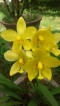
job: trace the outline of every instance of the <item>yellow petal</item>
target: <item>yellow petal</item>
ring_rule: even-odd
[[[37,48],[36,50],[35,48],[34,54],[36,59],[37,59],[43,63],[45,60],[46,55],[48,55],[50,54],[45,51],[43,51],[45,50],[41,48]]]
[[[26,62],[27,64],[28,58],[25,53],[21,48],[19,52],[18,55],[19,53],[19,58],[22,58],[25,65]]]
[[[46,68],[42,69],[42,75],[49,80],[51,80],[52,77],[52,73],[50,68],[48,67],[44,67]]]
[[[39,70],[39,74],[38,79],[42,80],[43,79],[45,78],[42,76],[41,70]]]
[[[13,43],[12,47],[12,51],[18,53],[19,53],[21,48],[22,48],[22,44],[19,42],[15,40]]]
[[[52,51],[57,57],[60,53],[60,50],[58,49],[52,49]]]
[[[26,28],[26,24],[23,18],[24,17],[20,17],[18,20],[17,25],[17,32],[19,33],[23,33],[24,32]]]
[[[54,36],[55,37],[54,42],[57,43],[60,41],[60,33],[55,33]]]
[[[56,58],[51,56],[46,56],[44,59],[46,60],[44,62],[46,66],[51,67],[56,67],[60,66],[60,60],[59,60]]]
[[[27,57],[32,58],[33,56],[33,52],[31,51],[26,51],[26,53]]]
[[[30,50],[32,48],[31,45],[31,41],[30,41],[26,39],[25,41],[24,39],[24,43],[23,46],[25,50]]]
[[[22,68],[19,70],[19,73],[23,73],[24,72]]]
[[[1,33],[1,37],[6,40],[9,41],[13,41],[17,38],[17,34],[18,35],[16,31],[9,29],[10,30],[6,30],[2,32]]]
[[[35,68],[36,60],[32,59],[34,60],[28,60],[30,61],[26,64],[25,65],[24,67],[23,67],[26,72],[28,73],[28,77],[31,82],[34,78],[35,78],[38,73],[38,70]]]
[[[6,60],[11,61],[15,61],[19,59],[19,55],[16,53],[10,50],[8,50],[8,51],[4,53],[4,56]]]
[[[30,26],[25,29],[23,37],[26,39],[32,39],[32,38],[35,33],[37,29],[34,27]]]
[[[22,57],[24,64],[28,61],[28,58],[24,51],[24,49],[23,51],[20,47],[19,49],[19,45],[14,48],[12,48],[13,52],[17,53],[19,55],[19,59],[21,59]]]
[[[14,63],[11,68],[10,72],[10,76],[11,76],[19,72],[20,68],[20,65],[18,61]]]
[[[59,60],[55,57],[50,56],[49,53],[48,53],[45,51],[41,49],[36,49],[34,53],[36,58],[36,59],[40,60],[44,65],[45,63],[45,66],[51,67],[55,67],[60,66],[60,60]]]

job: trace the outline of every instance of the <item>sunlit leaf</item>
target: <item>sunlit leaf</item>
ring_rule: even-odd
[[[0,92],[2,92],[4,94],[8,94],[10,96],[19,100],[22,100],[19,95],[7,87],[3,86],[0,85]]]

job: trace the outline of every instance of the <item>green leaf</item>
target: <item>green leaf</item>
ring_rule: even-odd
[[[19,100],[22,100],[20,96],[10,89],[4,86],[1,86],[0,84],[0,92],[5,93],[3,94],[8,94],[10,96],[15,98]]]
[[[30,101],[28,104],[28,106],[38,106],[38,105],[40,101],[40,100],[39,96],[35,95]]]
[[[9,100],[11,98],[7,96],[3,97],[1,97],[0,100],[0,104],[3,102],[5,102]]]
[[[37,102],[33,99],[29,102],[28,106],[38,106]]]
[[[58,103],[57,102],[51,93],[46,86],[45,86],[41,84],[39,84],[38,87],[39,94],[41,94],[42,93],[46,99],[50,102],[51,106],[58,106]]]
[[[60,86],[58,87],[57,87],[52,90],[51,91],[52,95],[55,95],[60,93]]]
[[[21,88],[16,85],[10,80],[6,78],[0,73],[0,84],[4,85],[8,87],[16,92],[18,91],[21,92],[22,90],[22,88]]]
[[[21,102],[15,101],[10,101],[8,102],[0,105],[3,106],[16,106],[22,104]]]

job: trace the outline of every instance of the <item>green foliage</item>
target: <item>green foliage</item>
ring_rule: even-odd
[[[28,104],[28,106],[38,106],[38,98],[34,97],[35,98],[32,98]]]
[[[4,86],[0,86],[0,92],[6,94],[7,94],[12,97],[19,100],[22,99],[16,94],[18,93],[16,93],[10,89]]]
[[[15,92],[18,91],[22,91],[22,89],[16,85],[10,80],[6,78],[0,73],[0,84],[1,84],[8,87],[9,88],[15,91]]]
[[[52,89],[51,92],[48,88],[48,87],[45,86],[40,83],[40,80],[37,80],[37,82],[35,82],[35,84],[31,82],[31,85],[29,83],[29,87],[28,85],[26,85],[28,88],[24,88],[24,92],[23,89],[19,87],[12,82],[8,79],[6,78],[0,73],[0,92],[4,93],[2,94],[7,94],[7,96],[0,98],[0,102],[1,106],[5,106],[9,105],[9,106],[13,105],[11,106],[15,105],[19,106],[21,104],[29,104],[26,106],[37,106],[43,104],[43,106],[44,106],[44,104],[48,106],[51,106],[49,105],[54,106],[59,106],[56,100],[53,95],[59,94],[60,92],[60,87]],[[24,101],[25,101],[23,96],[22,95],[26,95],[25,96],[25,99],[28,99],[26,97],[30,98],[30,100],[29,101],[25,103]],[[31,86],[33,87],[30,87],[32,88],[28,90],[28,91],[26,90]],[[31,96],[29,96],[29,93],[31,93]],[[21,96],[20,94],[22,93],[22,94]]]
[[[10,80],[6,78],[0,73],[0,92],[6,95],[7,95],[7,96],[0,98],[0,105],[3,106],[16,106],[14,105],[18,106],[19,106],[19,105],[24,103],[22,97],[19,95],[23,92],[22,88],[21,88],[16,85]]]
[[[8,94],[6,95],[10,96],[10,98],[8,97],[3,98],[5,97],[1,98],[0,97],[0,102],[6,101],[8,99],[12,98],[18,100],[16,103],[19,104],[19,101],[22,102],[22,99],[19,94],[20,93],[22,92],[22,89],[16,85],[12,82],[10,81],[12,80],[6,79],[0,72],[0,92],[4,94]],[[9,103],[6,103],[10,105],[8,106],[12,106],[9,104],[13,103],[14,105],[14,101],[10,101]],[[1,106],[5,106],[7,105],[3,105]]]
[[[39,94],[41,92],[43,95],[49,102],[52,106],[58,106],[58,103],[57,102],[51,93],[47,88],[47,87],[41,84],[39,84],[38,86]]]
[[[40,18],[40,16],[37,12],[36,10],[35,12],[31,6],[31,9],[26,9],[24,10],[24,14],[22,15],[26,21],[33,21],[39,18]]]
[[[11,97],[7,96],[0,98],[0,105],[3,106],[15,106],[16,105],[17,106],[23,103],[20,102],[18,101],[11,100]]]
[[[6,75],[4,76],[9,77],[9,71],[12,64],[12,62],[9,62],[4,59],[4,54],[8,49],[8,45],[7,41],[3,40],[0,36],[0,72],[4,74],[2,75]]]
[[[0,104],[2,104],[2,103],[7,101],[11,98],[7,96],[3,96],[5,97],[1,97],[0,100]]]
[[[37,83],[34,84],[32,83],[32,89],[31,89],[31,92],[35,92],[36,95],[38,95],[37,98],[35,101],[37,104],[41,104],[41,103],[43,104],[44,103],[47,105],[48,104],[48,106],[59,106],[57,101],[53,95],[55,94],[55,91],[56,91],[56,93],[59,93],[60,92],[59,90],[59,88],[56,90],[57,89],[51,91],[48,89],[49,88],[41,84],[39,80],[37,80]],[[31,100],[29,103],[29,104],[31,103],[34,103],[34,99]],[[39,102],[39,100],[41,101]],[[27,105],[30,106],[30,105]],[[58,90],[58,91],[57,90]],[[37,102],[36,101],[37,101]],[[43,101],[43,102],[42,102]]]
[[[58,87],[57,87],[53,89],[52,88],[51,94],[52,92],[52,95],[60,94],[60,86]]]
[[[10,16],[6,17],[6,15],[3,19],[5,22],[10,23],[16,23],[17,21],[17,19],[13,17]]]
[[[0,74],[0,85],[1,83],[0,88],[0,92],[7,94],[17,99],[21,99],[20,98],[17,94],[18,91],[21,91],[21,89],[9,80],[5,78],[4,77],[4,76]],[[1,87],[1,85],[2,85],[2,86]]]
[[[0,105],[2,106],[19,106],[21,103],[17,101],[12,101],[12,100],[6,103]]]
[[[9,62],[5,60],[4,55],[5,52],[9,49],[8,46],[8,42],[3,39],[0,37],[0,72],[6,77],[12,80],[13,82],[18,76],[18,74],[11,77],[10,78],[9,72],[11,67],[13,63],[14,62]]]

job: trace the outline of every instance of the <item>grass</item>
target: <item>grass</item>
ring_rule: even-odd
[[[46,26],[51,25],[51,30],[54,34],[56,32],[60,32],[60,21],[59,17],[47,16],[43,16],[40,26],[43,27],[48,27]]]
[[[40,27],[43,28],[47,27],[50,23],[51,27],[51,30],[53,33],[58,32],[60,32],[60,9],[59,2],[56,3],[52,2],[48,1],[50,2],[46,2],[42,1],[44,2],[41,1],[39,4],[35,5],[34,6],[33,8],[33,4],[29,5],[30,6],[26,9],[25,9],[24,13],[29,14],[33,14],[34,12],[35,15],[39,13],[39,15],[42,15],[42,20],[40,24]],[[12,63],[9,62],[9,63],[4,59],[3,55],[6,50],[8,50],[7,44],[8,43],[1,38],[0,39],[0,72],[1,72],[7,76],[8,78],[9,76],[9,71]],[[2,3],[0,3],[0,32],[6,28],[2,25],[1,24],[2,19],[9,15],[7,10],[4,4]],[[56,71],[56,73],[58,69],[57,67]],[[59,59],[60,57],[60,56],[58,57]],[[54,4],[54,9],[53,7]],[[60,43],[59,46],[60,48]]]

